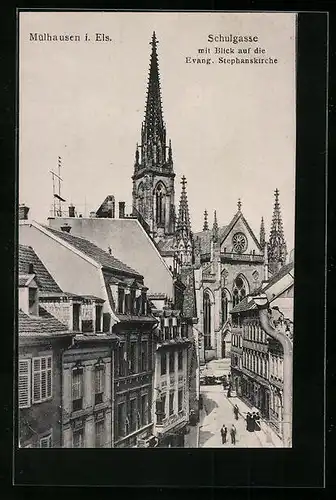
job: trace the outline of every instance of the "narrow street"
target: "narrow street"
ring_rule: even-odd
[[[280,440],[272,440],[269,432],[264,430],[250,432],[246,430],[245,416],[248,409],[244,403],[238,397],[227,398],[222,385],[201,386],[201,392],[203,399],[203,403],[202,418],[199,427],[199,447],[206,447],[210,448],[219,447],[223,447],[227,448],[234,447],[248,448],[277,447],[281,446]],[[228,429],[227,440],[226,444],[222,444],[220,429],[224,423]],[[231,440],[229,431],[232,424],[234,424],[237,430],[236,437],[236,445],[231,444]],[[240,412],[239,419],[235,420],[233,409],[234,404],[238,405]]]

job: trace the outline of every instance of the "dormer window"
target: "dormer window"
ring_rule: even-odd
[[[96,313],[95,320],[95,331],[97,332],[101,332],[102,330],[102,309],[103,309],[101,305],[96,305],[95,308],[95,315]]]
[[[72,327],[73,331],[80,331],[80,304],[73,304],[73,325]]]
[[[34,265],[31,263],[30,262],[28,269],[28,274],[34,274]]]
[[[37,288],[29,287],[28,292],[29,315],[38,315],[38,292]]]

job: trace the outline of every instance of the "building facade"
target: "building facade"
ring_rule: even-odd
[[[280,343],[266,334],[261,327],[257,308],[252,297],[247,297],[231,310],[232,320],[231,378],[233,389],[237,395],[254,408],[258,409],[263,419],[265,419],[281,437],[282,433],[283,379],[284,375],[283,366],[283,349]],[[285,334],[292,340],[293,334],[294,262],[289,262],[265,284],[258,291],[267,295],[270,305],[270,311],[275,318],[273,327]]]

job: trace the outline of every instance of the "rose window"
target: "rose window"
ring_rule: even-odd
[[[239,233],[234,234],[233,239],[232,237],[233,248],[236,253],[241,253],[245,251],[247,247],[247,239],[245,235],[243,233],[239,232]]]

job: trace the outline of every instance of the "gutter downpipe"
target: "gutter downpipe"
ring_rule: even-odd
[[[285,448],[292,448],[292,393],[293,371],[293,347],[289,338],[284,334],[275,330],[270,323],[270,319],[268,311],[270,306],[266,295],[252,297],[258,308],[259,316],[262,329],[272,338],[278,341],[282,345],[284,353],[283,364],[283,413],[282,417],[283,429],[283,443]]]

